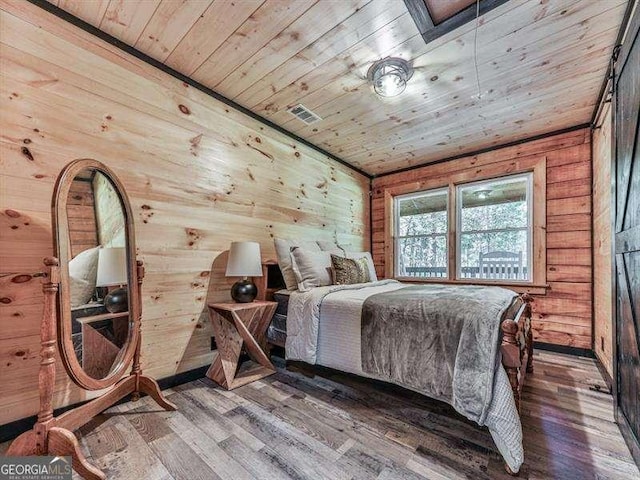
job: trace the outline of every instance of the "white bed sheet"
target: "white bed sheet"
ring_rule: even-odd
[[[363,301],[371,295],[389,291],[406,286],[401,284],[396,285],[385,285],[355,290],[344,290],[328,294],[321,304],[317,354],[317,364],[339,370],[371,378],[372,376],[362,371],[361,354],[361,314]]]

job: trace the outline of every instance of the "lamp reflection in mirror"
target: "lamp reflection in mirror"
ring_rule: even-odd
[[[262,276],[262,270],[260,248],[260,243],[244,241],[242,242],[232,242],[229,253],[226,272],[226,277],[244,277],[232,285],[231,294],[234,301],[238,303],[250,303],[257,297],[257,286],[247,277],[257,277]]]
[[[474,192],[473,192],[475,196],[479,199],[483,200],[488,198],[492,193],[492,190],[488,189],[482,189]]]
[[[111,291],[105,296],[104,301],[105,308],[112,313],[124,312],[128,310],[127,267],[125,248],[101,248],[99,252],[96,285],[98,287],[120,287]]]

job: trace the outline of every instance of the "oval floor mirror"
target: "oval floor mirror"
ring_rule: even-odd
[[[34,428],[18,437],[9,448],[7,455],[17,456],[40,455],[71,456],[73,469],[86,479],[104,479],[105,475],[85,459],[72,432],[89,421],[96,415],[128,395],[136,401],[141,393],[149,394],[164,410],[175,410],[175,406],[164,399],[156,381],[141,374],[140,357],[141,286],[144,274],[143,263],[136,260],[135,232],[131,210],[124,188],[112,171],[96,160],[83,159],[74,161],[65,167],[59,176],[54,191],[52,206],[54,247],[57,257],[46,258],[43,285],[45,305],[41,331],[41,360],[39,376],[40,411]],[[56,343],[65,369],[72,380],[84,390],[106,390],[101,396],[57,417],[53,417],[53,397],[55,382]]]

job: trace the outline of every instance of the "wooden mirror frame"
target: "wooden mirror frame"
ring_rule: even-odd
[[[140,332],[141,310],[141,285],[144,274],[143,262],[136,260],[133,217],[124,188],[113,173],[100,162],[90,159],[81,159],[70,163],[61,173],[56,183],[52,205],[54,240],[56,251],[65,261],[61,270],[58,258],[48,257],[44,259],[45,271],[38,273],[42,280],[44,307],[40,335],[40,364],[38,376],[40,407],[34,428],[17,437],[6,452],[5,456],[27,456],[38,455],[71,456],[73,469],[87,480],[105,480],[107,476],[86,459],[73,432],[110,406],[131,395],[132,401],[137,401],[142,393],[149,395],[159,406],[168,411],[176,410],[176,406],[164,398],[156,381],[142,374],[140,360],[141,336]],[[106,175],[116,188],[125,212],[126,233],[128,237],[127,253],[129,289],[130,327],[128,334],[128,342],[116,359],[117,363],[108,376],[99,380],[88,376],[81,367],[73,349],[70,332],[71,328],[68,267],[69,251],[60,247],[65,244],[60,239],[68,239],[69,233],[58,227],[67,223],[66,201],[71,183],[79,171],[92,166]],[[55,417],[53,400],[56,381],[56,330],[59,334],[58,345],[64,361],[65,368],[75,383],[88,390],[110,388],[102,395]],[[131,364],[130,375],[124,375],[124,371]],[[66,299],[67,308],[61,307],[62,299]],[[64,293],[58,294],[61,285]],[[67,314],[65,323],[64,310]]]
[[[141,311],[138,280],[137,276],[135,236],[132,213],[129,201],[123,186],[113,172],[101,162],[91,159],[80,159],[72,162],[66,166],[59,176],[54,189],[52,204],[52,212],[54,247],[60,266],[60,286],[58,298],[58,347],[67,373],[76,384],[87,390],[99,390],[110,387],[120,379],[132,361],[138,340]],[[124,216],[127,266],[129,315],[129,324],[126,343],[117,355],[115,362],[107,376],[101,379],[92,378],[81,366],[75,353],[72,338],[72,326],[70,290],[69,263],[71,259],[69,254],[71,245],[67,209],[67,203],[72,182],[80,172],[87,169],[91,169],[104,175],[110,182],[119,197]]]

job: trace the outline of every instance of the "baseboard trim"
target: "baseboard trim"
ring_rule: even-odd
[[[201,367],[184,372],[159,380],[158,379],[158,383],[161,389],[164,390],[205,377],[205,375],[209,367],[207,366]]]
[[[598,356],[599,355],[595,355],[596,363],[596,365],[606,384],[610,392],[614,391],[613,390],[613,381],[611,376]]]
[[[4,425],[0,425],[0,443],[6,442],[15,438],[19,435],[31,429],[37,420],[37,415],[28,417],[11,422]],[[159,387],[163,390],[177,386],[204,377],[208,368],[209,367],[205,366],[184,372],[158,380]],[[65,412],[87,403],[89,400],[62,407],[54,410],[54,416],[58,416]],[[128,396],[116,403],[118,404],[130,401]]]
[[[536,349],[565,354],[576,356],[585,357],[595,359],[596,357],[592,349],[588,349],[568,346],[552,344],[548,343],[540,342],[534,342],[534,348]]]

